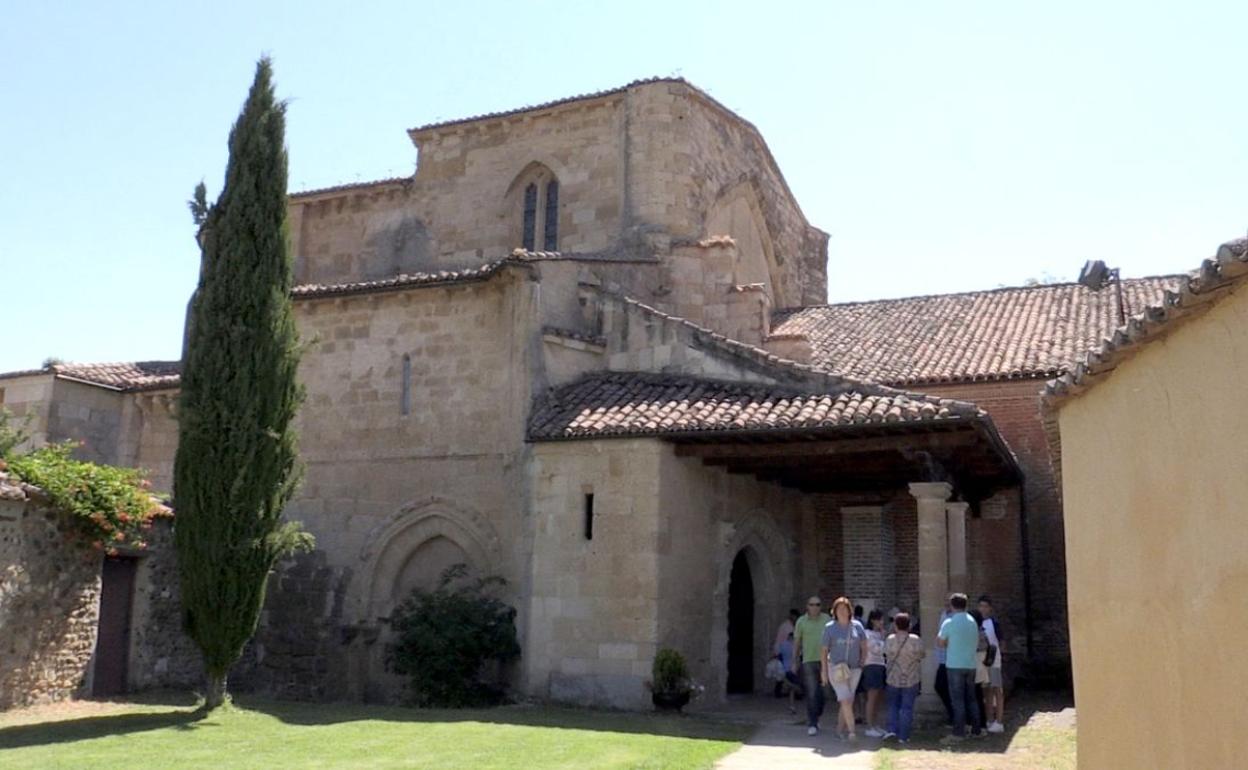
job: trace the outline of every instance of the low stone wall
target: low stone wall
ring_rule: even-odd
[[[31,487],[20,485],[0,472],[0,709],[54,701],[86,693],[96,640],[100,591],[100,554],[72,542],[73,522],[64,514],[49,507]]]
[[[38,490],[0,472],[0,710],[89,695],[98,631],[101,590],[101,554],[76,540],[76,525],[68,515],[51,507]],[[128,691],[161,688],[194,688],[203,680],[199,651],[183,631],[172,528],[167,520],[158,520],[150,535],[148,549],[139,553],[131,608],[127,676]]]
[[[196,689],[203,683],[202,659],[199,650],[182,628],[180,591],[172,526],[168,519],[157,519],[148,537],[149,546],[141,555],[137,569],[132,607],[128,683],[131,691],[155,689]]]

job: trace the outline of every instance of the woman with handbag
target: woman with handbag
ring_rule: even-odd
[[[903,746],[909,741],[913,719],[915,701],[918,695],[921,679],[921,666],[925,653],[921,639],[916,635],[909,633],[910,619],[908,613],[898,613],[894,618],[895,632],[886,639],[885,648],[888,713],[888,730],[883,737],[896,737]]]
[[[822,660],[822,681],[825,686],[830,684],[836,695],[839,707],[837,729],[839,734],[850,740],[856,739],[855,722],[853,707],[855,694],[862,672],[862,667],[867,657],[867,636],[862,624],[853,619],[853,606],[847,597],[839,597],[833,604],[833,620],[827,624],[823,633],[821,654]]]

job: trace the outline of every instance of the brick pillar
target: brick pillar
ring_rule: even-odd
[[[885,514],[883,506],[842,506],[843,560],[844,592],[856,603],[867,604],[887,610],[895,601],[895,572],[894,541],[891,517]]]
[[[969,504],[965,502],[948,502],[946,506],[949,568],[949,591],[968,592],[968,574],[966,532],[966,515]]]
[[[921,633],[927,652],[923,662],[921,694],[916,709],[926,714],[943,711],[943,707],[935,691],[935,679],[938,663],[935,650],[940,614],[949,591],[949,562],[946,507],[946,502],[952,491],[951,485],[943,482],[910,483],[909,490],[917,503],[918,535],[919,587]]]

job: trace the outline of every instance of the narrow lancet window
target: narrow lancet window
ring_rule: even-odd
[[[586,493],[584,496],[584,504],[583,508],[584,520],[584,536],[586,540],[592,540],[594,532],[594,493]]]
[[[400,404],[401,415],[405,416],[410,414],[411,404],[411,380],[412,372],[410,355],[405,354],[402,358]]]
[[[557,251],[558,229],[558,201],[559,185],[556,180],[550,180],[546,186],[546,193],[544,219],[544,231],[543,250],[548,251]]]
[[[531,183],[525,188],[524,197],[523,222],[523,233],[522,244],[524,249],[528,251],[534,251],[536,247],[536,221],[538,208],[537,203],[538,189],[536,183]]]

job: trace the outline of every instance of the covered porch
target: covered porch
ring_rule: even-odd
[[[650,657],[661,647],[675,648],[688,658],[695,678],[708,687],[702,707],[717,708],[730,693],[758,693],[770,689],[763,675],[781,620],[808,595],[849,595],[859,604],[918,611],[921,629],[934,629],[948,591],[967,588],[976,568],[966,523],[1001,505],[1001,491],[1018,485],[1021,475],[990,419],[973,405],[865,385],[822,392],[808,386],[734,383],[680,376],[611,372],[596,374],[552,392],[539,404],[528,429],[535,459],[533,508],[540,522],[534,557],[534,648],[542,657],[530,657],[529,682],[534,692],[589,701],[600,691],[617,692],[622,706],[645,677]],[[578,532],[575,516],[593,522],[593,536]],[[934,655],[926,691],[933,692]]]
[[[986,581],[980,576],[973,587],[972,569],[968,519],[994,518],[1010,505],[1008,491],[1019,487],[1022,477],[1013,456],[986,416],[928,422],[894,422],[793,430],[759,429],[683,435],[667,439],[677,457],[697,461],[708,469],[800,492],[807,502],[793,544],[795,584],[791,604],[799,609],[806,594],[819,593],[828,604],[835,595],[847,595],[868,613],[875,607],[887,613],[899,609],[913,613],[926,642],[933,643],[947,595],[954,591],[983,591]],[[776,626],[763,627],[752,621],[741,597],[755,595],[753,576],[760,569],[757,552],[745,549],[720,556],[734,565],[728,577],[726,609],[728,694],[760,691],[745,669],[761,670],[771,652],[760,653],[758,639],[742,640],[748,627],[752,636],[771,630],[764,640],[771,644]],[[925,693],[933,697],[937,658],[930,654],[924,671]],[[772,602],[772,607],[757,611],[775,621],[775,596],[758,597],[755,603]]]

